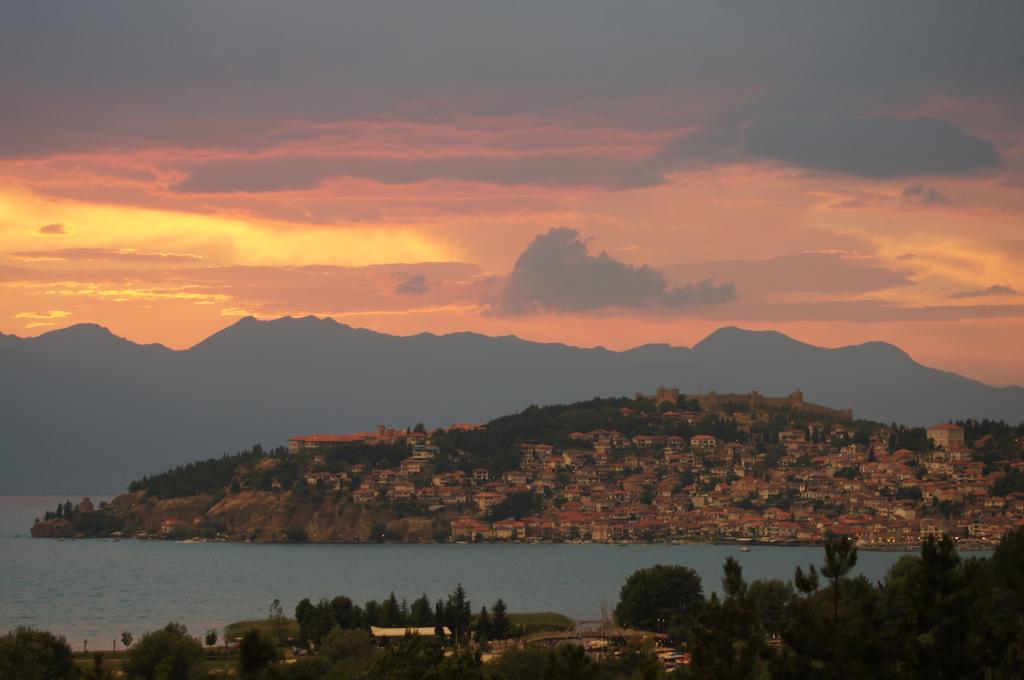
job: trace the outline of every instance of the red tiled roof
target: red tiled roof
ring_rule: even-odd
[[[324,443],[352,443],[364,441],[370,438],[375,438],[377,434],[365,433],[359,434],[320,434],[304,435],[289,437],[289,441],[300,441]]]

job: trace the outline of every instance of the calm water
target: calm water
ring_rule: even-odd
[[[176,619],[196,633],[238,620],[265,616],[270,603],[278,597],[288,613],[303,596],[315,599],[344,593],[358,602],[385,597],[391,591],[411,601],[425,591],[434,601],[462,582],[476,609],[502,596],[514,611],[555,610],[575,618],[596,618],[605,599],[613,608],[623,581],[633,570],[659,563],[685,564],[699,572],[707,588],[719,588],[722,562],[731,555],[740,560],[747,578],[791,578],[795,565],[820,564],[823,552],[817,548],[754,547],[746,554],[731,546],[481,545],[271,545],[88,540],[62,541],[27,538],[32,519],[64,498],[0,497],[0,632],[22,624],[61,632],[75,645],[88,638],[90,648],[105,647],[125,629],[138,635]],[[857,569],[872,579],[879,579],[901,554],[861,552]]]

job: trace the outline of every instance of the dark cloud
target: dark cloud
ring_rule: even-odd
[[[983,289],[968,290],[951,293],[948,297],[956,299],[964,299],[994,296],[1014,296],[1019,294],[1018,291],[1011,287],[999,284],[995,284]]]
[[[201,260],[202,256],[185,253],[156,253],[142,252],[129,249],[83,248],[65,248],[61,249],[21,251],[9,253],[14,257],[26,260],[88,261],[153,262],[174,263],[195,262]]]
[[[38,233],[46,235],[63,235],[67,234],[65,226],[59,223],[51,223],[39,228]]]
[[[576,230],[568,228],[554,228],[547,233],[535,237],[518,259],[500,298],[492,308],[492,313],[514,315],[548,312],[584,312],[606,308],[620,308],[658,310],[679,310],[730,301],[736,298],[735,287],[730,283],[715,285],[710,279],[679,287],[670,287],[661,272],[646,266],[633,266],[613,259],[606,252],[592,256]]]
[[[944,206],[950,203],[949,199],[941,192],[933,187],[920,184],[914,184],[906,188],[902,193],[904,197],[914,202],[926,205]]]
[[[633,160],[602,156],[558,154],[515,157],[489,156],[459,156],[444,158],[397,159],[393,158],[302,156],[257,157],[205,162],[187,168],[188,177],[172,187],[174,191],[202,193],[241,192],[264,192],[313,189],[331,177],[347,177],[372,180],[386,184],[413,184],[437,179],[511,186],[531,184],[553,186],[593,185],[616,188],[633,188],[659,184],[664,181],[658,173],[643,171]]]
[[[407,275],[403,274],[396,274],[396,277],[401,279],[394,289],[394,292],[401,295],[421,295],[425,293],[429,290],[429,280],[422,274]]]
[[[747,150],[755,157],[780,161],[804,168],[845,173],[875,178],[923,175],[953,175],[1001,165],[1000,154],[990,142],[970,134],[952,123],[936,118],[899,118],[872,116],[831,115],[814,117],[766,115],[757,117],[747,130]]]
[[[885,1],[744,3],[698,0],[682,3],[623,3],[610,0],[522,0],[512,3],[468,3],[458,0],[417,3],[371,0],[287,4],[269,0],[182,0],[168,4],[97,0],[87,3],[0,2],[0,77],[7,105],[0,109],[0,154],[26,155],[141,145],[215,145],[219,148],[262,148],[274,134],[267,122],[298,119],[315,122],[377,118],[431,120],[461,116],[553,115],[571,111],[636,128],[676,129],[700,125],[723,111],[785,112],[808,116],[842,112],[857,114],[911,110],[932,98],[995,104],[1003,120],[1020,121],[1023,9],[1019,0],[996,0],[983,6],[946,0],[907,0],[896,9]],[[701,137],[691,136],[682,152],[717,157],[718,128]],[[647,103],[637,108],[620,105],[629,99]]]

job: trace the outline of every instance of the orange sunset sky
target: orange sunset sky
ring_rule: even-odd
[[[781,12],[758,3],[436,3],[116,2],[4,4],[0,14],[0,331],[27,337],[76,323],[95,321],[132,340],[186,348],[243,316],[319,315],[390,333],[471,331],[618,349],[655,341],[689,346],[722,325],[778,330],[810,343],[836,346],[874,340],[893,342],[924,363],[998,384],[1024,384],[1024,9],[1020,3],[808,3],[804,11]]]

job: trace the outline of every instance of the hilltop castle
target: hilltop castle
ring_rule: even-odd
[[[801,390],[797,390],[785,397],[775,397],[765,396],[754,390],[745,394],[735,393],[718,393],[712,390],[706,394],[700,394],[690,397],[697,400],[702,410],[707,411],[719,410],[728,404],[746,406],[752,411],[768,408],[790,408],[797,411],[829,417],[845,421],[853,421],[853,409],[835,409],[805,401]],[[638,392],[635,397],[651,399],[658,405],[664,402],[677,403],[680,397],[680,389],[660,386],[654,395],[644,395]]]

